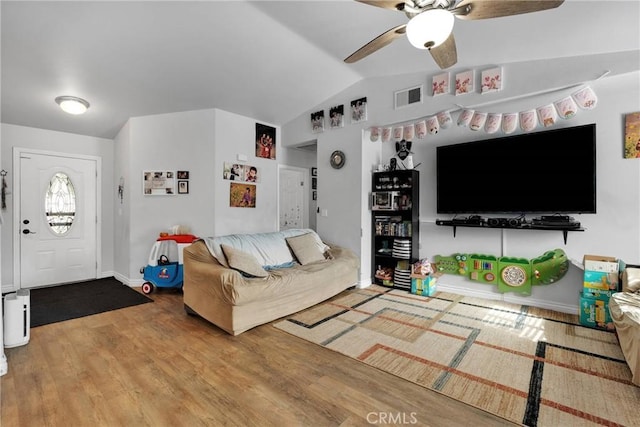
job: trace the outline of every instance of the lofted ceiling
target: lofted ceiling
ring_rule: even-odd
[[[412,47],[403,37],[353,65],[342,60],[376,36],[408,20],[404,14],[348,0],[291,1],[5,1],[0,2],[1,24],[1,122],[112,139],[130,117],[212,108],[218,108],[280,126],[364,78],[422,72],[427,76],[440,71],[429,54]],[[459,59],[453,70],[534,60],[634,50],[640,49],[640,3],[636,0],[618,1],[568,0],[557,9],[523,15],[475,21],[456,20],[454,31]],[[92,104],[84,116],[73,116],[63,113],[53,101],[59,95],[80,96]]]

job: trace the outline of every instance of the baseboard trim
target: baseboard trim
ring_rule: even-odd
[[[550,301],[537,299],[529,297],[523,297],[507,294],[497,293],[484,291],[480,289],[474,290],[458,287],[443,284],[443,285],[438,284],[437,287],[438,291],[448,292],[462,295],[506,302],[510,303],[530,306],[570,314],[579,314],[579,305],[572,305],[557,303]]]
[[[523,305],[576,315],[579,314],[579,305],[572,305],[557,303],[545,300],[533,299],[530,297],[521,297],[513,295],[484,291],[480,289],[474,290],[443,284],[437,284],[437,290],[439,291],[452,293],[464,296],[474,297]],[[365,284],[361,281],[357,288],[365,288],[371,285],[372,283]]]

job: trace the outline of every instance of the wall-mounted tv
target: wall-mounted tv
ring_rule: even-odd
[[[542,213],[596,213],[596,124],[578,126],[437,147],[437,213],[446,214],[472,213],[476,214],[509,213],[513,214]]]

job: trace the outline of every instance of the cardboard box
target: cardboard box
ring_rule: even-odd
[[[412,266],[412,272],[410,276],[411,280],[411,285],[410,292],[413,294],[425,296],[430,296],[434,295],[437,291],[437,286],[436,286],[438,278],[445,274],[441,272],[435,272],[428,275],[422,275],[416,273],[413,264]],[[436,266],[432,265],[434,272]]]
[[[584,297],[592,298],[607,301],[611,298],[612,294],[618,292],[613,290],[605,290],[583,287],[582,293]]]
[[[590,289],[606,292],[610,291],[617,292],[619,285],[619,276],[617,272],[611,272],[611,273],[599,271],[590,271],[584,270],[583,291]]]
[[[598,299],[587,297],[582,293],[580,295],[580,313],[579,317],[581,325],[604,330],[614,330],[614,325],[610,316],[608,299]]]
[[[619,290],[620,283],[619,280],[619,274],[624,264],[620,261],[613,257],[597,255],[585,255],[583,259],[584,271],[583,288],[583,293],[587,296],[598,298],[605,296],[610,298],[610,294]]]
[[[417,276],[411,275],[411,286],[410,293],[423,296],[430,296],[434,295],[437,291],[437,278],[432,275],[415,277]]]
[[[620,269],[618,260],[613,257],[602,256],[596,255],[584,255],[583,262],[585,272],[589,271],[611,273],[618,273]]]

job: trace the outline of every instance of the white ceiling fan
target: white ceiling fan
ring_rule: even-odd
[[[360,60],[406,34],[410,43],[417,48],[428,50],[440,68],[445,69],[454,65],[457,61],[457,51],[453,31],[455,18],[470,20],[487,19],[541,11],[556,8],[562,4],[565,0],[403,0],[354,0],[361,3],[405,13],[409,19],[408,23],[397,26],[383,33],[360,48],[344,60],[347,63],[352,63]]]

